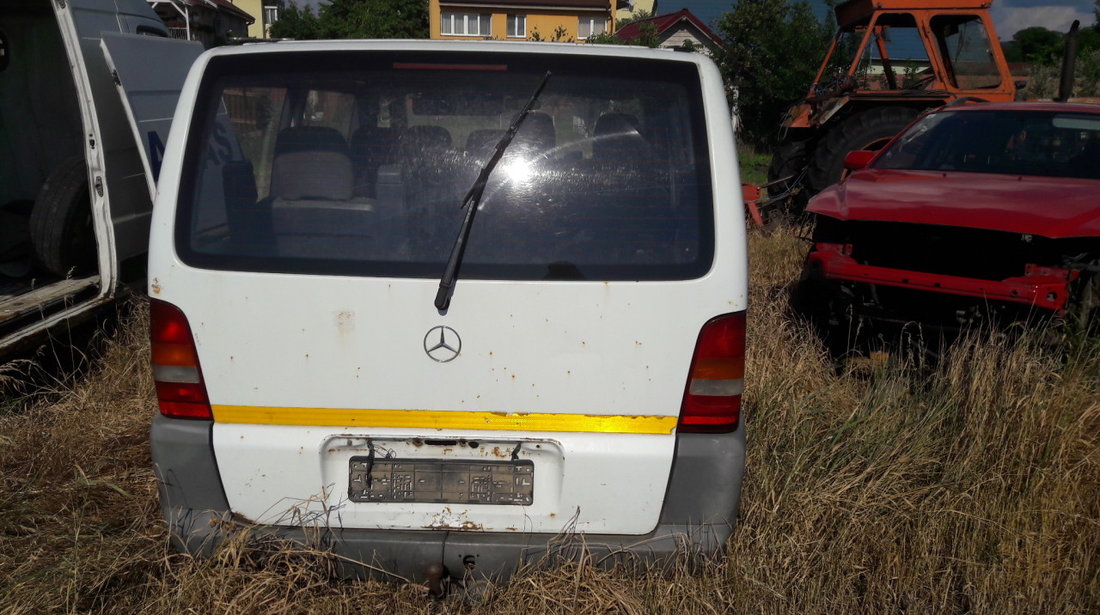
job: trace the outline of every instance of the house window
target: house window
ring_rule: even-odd
[[[490,15],[475,13],[443,13],[441,23],[441,35],[469,36],[491,36],[491,30]]]
[[[507,36],[514,38],[526,38],[526,15],[507,15]]]
[[[578,37],[582,39],[586,39],[592,36],[605,33],[607,23],[605,18],[599,17],[579,17]]]

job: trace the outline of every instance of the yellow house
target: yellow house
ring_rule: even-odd
[[[467,40],[474,39],[572,41],[582,42],[591,36],[614,31],[614,16],[617,0],[561,0],[553,2],[541,0],[429,0],[430,39]]]
[[[234,5],[252,15],[256,19],[248,28],[248,36],[252,38],[269,38],[271,25],[278,19],[279,13],[284,5],[284,0],[233,0]]]

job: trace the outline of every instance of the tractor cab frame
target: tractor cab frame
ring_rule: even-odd
[[[967,97],[996,101],[1014,101],[1017,89],[1003,55],[989,12],[990,0],[851,0],[834,8],[839,30],[804,100],[790,107],[781,126],[781,143],[768,174],[773,192],[796,192],[799,210],[810,196],[840,179],[844,174],[843,157],[850,151],[879,149],[924,110]]]

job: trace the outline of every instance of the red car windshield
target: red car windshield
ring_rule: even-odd
[[[872,166],[877,169],[924,170],[1093,179],[1100,179],[1100,113],[1093,114],[1039,110],[999,110],[942,111],[931,113],[911,127],[880,156]]]

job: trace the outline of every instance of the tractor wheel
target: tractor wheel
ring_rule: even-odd
[[[827,129],[812,153],[806,178],[811,196],[843,178],[845,174],[843,162],[845,156],[851,151],[880,149],[903,128],[916,118],[920,110],[899,106],[883,106],[860,112]]]
[[[65,161],[51,172],[38,194],[31,212],[29,223],[30,238],[37,264],[46,271],[60,277],[84,273],[93,269],[96,261],[96,241],[94,235],[86,164],[82,155]]]
[[[804,175],[807,163],[807,150],[806,141],[789,141],[779,145],[775,150],[767,171],[767,177],[769,198],[784,193],[800,184],[804,185]],[[770,206],[785,213],[798,214],[804,210],[808,199],[806,189],[803,187],[785,198],[782,202],[776,202]]]

